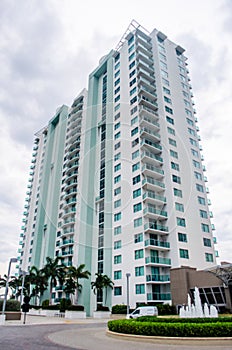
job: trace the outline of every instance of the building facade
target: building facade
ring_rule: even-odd
[[[19,260],[19,267],[25,271],[33,265],[43,267],[46,256],[60,256],[67,266],[84,264],[92,275],[90,280],[83,281],[83,291],[79,299],[90,315],[96,306],[96,299],[89,285],[96,272],[106,274],[114,281],[114,290],[108,290],[107,306],[126,303],[128,291],[131,308],[139,302],[171,303],[170,269],[186,265],[199,269],[208,268],[216,264],[214,227],[211,221],[212,214],[209,208],[207,181],[200,142],[187,61],[183,48],[169,40],[164,34],[155,29],[150,33],[133,21],[115,49],[101,59],[98,66],[89,76],[88,91],[84,89],[74,101],[70,109],[63,106],[42,132],[36,135],[37,154],[33,166],[32,184],[28,193],[29,206],[25,213]],[[62,289],[54,294],[54,300],[62,296]],[[103,302],[104,295],[98,295],[98,302]],[[45,134],[48,142],[45,147]]]

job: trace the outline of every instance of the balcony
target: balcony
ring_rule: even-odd
[[[152,117],[157,117],[158,120],[158,115],[157,111],[153,109],[143,105],[139,107],[141,108],[139,109],[141,114],[144,115],[144,114]]]
[[[150,301],[164,301],[171,300],[171,294],[169,293],[147,293],[147,300]]]
[[[151,50],[152,48],[152,47],[151,43],[145,40],[144,40],[139,36],[137,36],[136,41],[137,45],[141,45],[145,50]]]
[[[149,129],[147,130],[151,130],[154,129],[159,130],[160,128],[160,124],[154,120],[153,120],[145,115],[141,117],[140,122],[141,127],[143,127],[143,129],[147,129],[148,126]],[[156,135],[159,135],[159,139],[160,139],[160,135],[158,134]]]
[[[153,239],[146,239],[144,243],[146,248],[154,248],[155,246],[156,250],[169,250],[170,248],[170,243],[165,241],[161,241]]]
[[[64,256],[73,255],[73,250],[71,250],[69,251],[59,252],[59,255],[57,255],[63,257]]]
[[[143,61],[147,64],[152,66],[154,62],[153,61],[152,55],[151,55],[149,51],[142,50],[138,50],[137,53],[137,57],[138,59]]]
[[[149,177],[148,177],[144,179],[143,178],[142,185],[145,189],[151,190],[164,191],[165,187],[164,183],[161,182]]]
[[[148,265],[167,266],[171,266],[171,259],[167,258],[158,257],[154,257],[150,256],[151,257],[146,257],[145,260],[145,264]]]
[[[156,110],[158,109],[158,105],[156,101],[156,100],[151,99],[143,95],[139,98],[139,101],[138,101],[140,105],[143,105],[149,108]]]
[[[167,234],[168,232],[168,227],[163,225],[158,224],[155,222],[149,222],[144,225],[144,229],[145,233],[152,233],[163,234]]]
[[[162,165],[163,161],[163,160],[164,159],[159,156],[153,153],[148,151],[144,151],[143,153],[142,151],[141,158],[143,162],[149,161],[147,162],[151,161],[157,165]]]
[[[157,178],[163,178],[164,176],[164,172],[161,168],[148,164],[144,164],[142,167],[142,171],[145,176],[149,176]]]
[[[148,136],[151,140],[156,141],[154,142],[160,141],[160,134],[146,127],[142,127],[140,130],[140,135],[143,136]],[[160,145],[161,149],[163,148]]]
[[[153,83],[151,84],[155,83],[155,78],[153,74],[154,73],[148,73],[148,71],[140,67],[139,66],[138,73],[138,77],[142,77],[141,76],[145,78],[147,80],[151,82],[149,83]]]
[[[154,219],[159,220],[166,220],[167,218],[167,212],[162,210],[159,210],[150,206],[146,207],[145,207],[143,211],[144,216],[148,216],[146,217]]]
[[[154,100],[152,99],[157,99],[157,95],[156,95],[154,87],[153,89],[152,89],[145,86],[144,84],[140,84],[139,87],[139,94],[141,94],[148,98],[149,99]],[[141,82],[141,79],[140,80]]]
[[[170,281],[170,275],[146,275],[146,279],[147,283],[169,283]]]
[[[159,195],[154,192],[150,191],[148,191],[143,194],[143,200],[148,201],[151,203],[157,204],[158,205],[162,205],[166,204],[166,197]]]
[[[74,244],[74,240],[72,239],[68,239],[70,240],[62,240],[64,241],[60,243],[60,246],[72,244]]]

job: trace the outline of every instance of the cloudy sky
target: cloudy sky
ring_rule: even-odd
[[[87,76],[97,65],[100,58],[116,46],[133,18],[151,32],[155,27],[166,34],[168,38],[186,49],[200,129],[209,187],[217,239],[220,257],[218,261],[232,261],[232,230],[229,225],[232,211],[232,71],[232,0],[143,0],[119,0],[115,2],[103,0],[65,0],[0,0],[0,123],[1,127],[0,148],[1,163],[0,180],[0,274],[6,273],[9,259],[17,255],[20,230],[34,136],[35,132],[42,128],[53,115],[57,107],[63,104],[70,104],[83,87],[87,87]]]

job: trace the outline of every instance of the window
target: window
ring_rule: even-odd
[[[179,249],[180,257],[181,258],[189,259],[189,254],[188,250],[184,249]]]
[[[205,198],[198,196],[198,203],[202,205],[206,205],[206,201]]]
[[[139,157],[139,150],[136,150],[136,151],[132,153],[132,160],[133,160],[138,157]]]
[[[116,286],[118,287],[114,287],[114,296],[118,296],[122,295],[122,287],[120,286]]]
[[[130,101],[130,105],[134,104],[137,100],[137,96],[133,97]]]
[[[184,218],[180,218],[178,217],[176,218],[177,222],[178,227],[179,226],[186,227],[186,223]]]
[[[134,128],[131,132],[131,136],[134,136],[137,132],[138,134],[138,127]]]
[[[170,156],[174,157],[174,158],[178,159],[178,153],[176,151],[170,150]]]
[[[191,149],[191,152],[193,156],[198,157],[199,157],[199,155],[198,151],[197,151],[193,149]]]
[[[133,43],[134,39],[134,35],[133,37],[132,35],[128,41],[128,46],[129,46]]]
[[[190,107],[191,106],[189,102],[190,101],[184,100],[184,102],[185,106]]]
[[[166,56],[160,52],[159,51],[159,56],[161,60],[166,61]],[[158,39],[159,41],[159,38]]]
[[[193,161],[194,168],[195,167],[200,169],[201,167],[199,162],[194,160]]]
[[[202,223],[201,226],[202,231],[205,232],[209,233],[210,232],[209,225],[205,224]]]
[[[115,124],[114,129],[115,130],[117,130],[120,126],[120,122],[119,122]]]
[[[114,135],[114,139],[116,140],[116,139],[120,138],[121,134],[120,130],[119,132]]]
[[[133,193],[133,198],[136,198],[140,196],[141,194],[141,188],[134,190]]]
[[[135,47],[133,43],[128,49],[128,53],[130,53],[135,49],[133,48]]]
[[[180,165],[174,162],[171,162],[171,168],[178,171],[180,170],[179,166]]]
[[[132,108],[130,112],[131,116],[132,115],[136,112],[137,112],[137,106],[136,106]]]
[[[143,258],[144,257],[144,253],[143,249],[138,249],[140,250],[135,250],[134,252],[134,256],[136,260],[139,259]]]
[[[117,187],[114,191],[114,196],[115,196],[121,193],[121,187]]]
[[[114,235],[117,235],[121,233],[122,231],[122,227],[120,226],[118,226],[114,228]]]
[[[184,97],[189,98],[189,94],[185,91],[182,91]]]
[[[116,114],[114,118],[115,121],[120,118],[120,112]]]
[[[167,116],[166,117],[167,122],[173,125],[174,125],[174,119]]]
[[[169,127],[167,127],[168,134],[169,133],[173,135],[175,135],[175,130]]]
[[[121,168],[121,163],[118,163],[118,164],[114,166],[114,172],[119,171]]]
[[[204,189],[202,185],[198,184],[196,184],[196,189],[201,192],[204,192]]]
[[[199,172],[195,171],[194,172],[195,178],[201,180],[202,180],[202,176]]]
[[[162,78],[162,83],[168,86],[169,86],[169,81],[163,77]]]
[[[121,181],[121,175],[117,175],[119,176],[114,177],[114,184],[115,184]]]
[[[136,183],[137,185],[138,181],[139,183],[141,178],[140,175],[136,175],[138,176],[133,177],[132,181],[134,186]]]
[[[120,66],[120,62],[119,62],[115,65],[114,69],[117,70]]]
[[[163,87],[163,92],[166,94],[171,95],[171,94],[170,90],[165,87]]]
[[[186,119],[188,124],[192,126],[194,126],[194,123],[191,119],[187,118]]]
[[[129,57],[129,61],[131,61],[135,56],[135,52],[133,52]]]
[[[119,95],[115,97],[114,101],[115,103],[119,101],[120,99],[120,95]]]
[[[167,78],[168,78],[168,73],[162,69],[161,68],[161,73],[162,77]]]
[[[116,271],[114,271],[114,278],[115,280],[123,278],[122,277],[122,271],[120,270]]]
[[[185,107],[185,111],[188,116],[192,117],[192,112],[186,108]]]
[[[120,159],[121,157],[121,153],[120,152],[114,155],[114,161],[116,161]]]
[[[114,202],[114,207],[115,209],[121,206],[121,199],[117,200]]]
[[[121,255],[117,255],[115,256],[114,257],[114,264],[118,264],[122,262],[122,256]]]
[[[173,114],[173,110],[170,108],[166,106],[165,107],[165,111],[171,114]]]
[[[187,243],[187,235],[184,233],[178,233],[178,241]]]
[[[116,88],[118,89],[115,89],[114,93],[115,95],[120,91],[120,87],[120,86]]]
[[[137,266],[139,267],[135,267],[135,276],[144,276],[144,266]]]
[[[169,144],[171,144],[173,146],[177,146],[177,144],[175,140],[170,138],[167,140],[169,140]]]
[[[196,134],[194,130],[190,128],[188,128],[189,135],[190,134],[196,136]]]
[[[206,218],[207,220],[208,216],[207,211],[203,210],[200,210],[200,217],[202,218]]]
[[[207,238],[203,238],[203,240],[204,246],[211,247],[212,246],[211,241],[211,240]]]
[[[133,70],[129,75],[129,78],[131,78],[134,74],[135,76],[136,70]]]
[[[135,116],[131,121],[131,126],[135,124],[138,120],[138,116]]]
[[[137,163],[132,165],[132,172],[136,171],[136,170],[140,169],[140,162]]]
[[[181,184],[181,178],[179,176],[173,175],[172,176],[172,181],[176,183]]]
[[[121,220],[122,214],[121,216],[121,212],[114,214],[114,222]]]
[[[176,196],[182,198],[182,191],[178,189],[174,188],[173,190],[174,192],[174,196]]]
[[[205,256],[206,262],[213,262],[213,255],[209,253],[205,253]]]
[[[138,203],[134,205],[133,206],[133,211],[134,213],[139,211],[142,210],[142,203]]]
[[[141,218],[134,219],[134,228],[138,227],[142,225],[142,218],[140,217]]]
[[[115,88],[120,82],[120,78],[118,78],[114,83]]]
[[[115,74],[115,76],[114,74],[115,80],[120,74],[120,70],[118,70]]]
[[[130,91],[130,96],[132,96],[136,91],[136,87],[135,87],[131,90]]]
[[[165,96],[164,97],[164,101],[171,104],[172,103],[171,99]]]
[[[178,211],[184,212],[184,205],[180,203],[176,202],[175,205],[175,209]]]
[[[114,148],[116,151],[119,147],[120,149],[120,142],[119,142],[115,144]]]
[[[145,294],[145,285],[143,284],[136,284],[135,287],[135,293],[138,294]]]
[[[160,62],[160,67],[164,69],[165,70],[167,70],[167,64],[161,61]]]
[[[114,249],[117,250],[115,249],[120,249],[121,247],[121,240],[117,240],[119,241],[115,241],[114,244]]]
[[[134,237],[134,243],[138,243],[143,241],[143,233],[137,233],[139,234],[135,234]]]
[[[192,145],[197,147],[198,146],[197,141],[191,138],[190,139],[189,138],[190,142]]]
[[[129,69],[129,70],[135,66],[135,62],[134,60],[131,64],[130,62]]]

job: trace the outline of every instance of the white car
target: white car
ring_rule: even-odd
[[[126,318],[128,319],[133,318],[137,318],[143,316],[157,316],[158,314],[158,310],[156,306],[148,306],[150,307],[145,306],[143,307],[139,307],[134,310],[131,314],[128,314]]]

